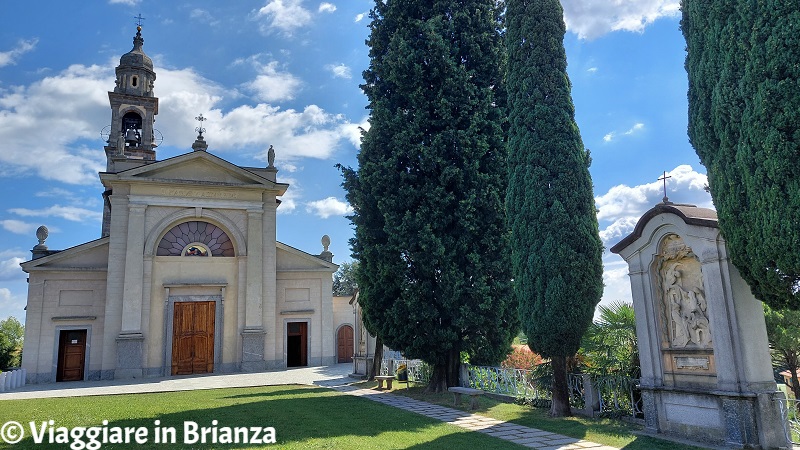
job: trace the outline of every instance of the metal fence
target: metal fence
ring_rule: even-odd
[[[551,400],[551,380],[547,377],[543,377],[530,370],[511,368],[466,365],[467,379],[464,384],[468,387],[474,388],[497,394],[520,398],[530,403],[543,406],[547,406]],[[569,374],[569,389],[571,406],[581,409],[585,406],[584,391],[584,378],[579,374]]]
[[[395,359],[383,359],[381,363],[380,375],[394,375],[400,365],[405,364],[407,369],[408,379],[410,381],[425,383],[429,382],[432,372],[432,368],[423,361],[419,360]]]
[[[782,419],[781,421],[786,438],[789,441],[795,446],[800,446],[800,400],[794,399],[776,398],[775,401],[779,402]]]
[[[568,374],[570,405],[574,408],[585,411],[588,415],[602,415],[619,417],[626,416],[637,418],[643,418],[641,393],[636,385],[638,380],[626,377],[606,376],[597,377],[584,374]],[[493,393],[521,398],[525,403],[545,407],[549,406],[551,399],[551,379],[547,376],[537,375],[534,371],[522,369],[467,365],[465,386],[483,390]]]
[[[642,399],[635,379],[617,376],[592,376],[585,374],[568,374],[570,402],[571,406],[590,415],[643,418]],[[489,392],[518,398],[527,403],[542,407],[549,407],[551,400],[551,378],[547,375],[542,375],[530,370],[484,366],[476,366],[464,364],[462,370],[462,385]],[[409,381],[429,382],[432,372],[432,367],[420,360],[396,359],[386,358],[382,360],[380,375],[394,375],[401,364],[406,364]]]
[[[637,385],[638,380],[629,377],[621,376],[597,376],[591,378],[592,385],[597,393],[598,402],[597,409],[601,415],[622,417],[627,416],[642,419],[644,418],[643,403],[641,392]]]

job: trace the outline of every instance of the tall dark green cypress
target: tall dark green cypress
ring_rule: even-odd
[[[371,13],[370,64],[363,89],[369,101],[370,129],[363,133],[358,169],[343,169],[347,197],[354,209],[355,236],[351,243],[358,263],[357,280],[366,323],[388,346],[434,365],[430,389],[436,391],[458,383],[458,367],[463,351],[476,363],[496,363],[506,355],[518,326],[516,305],[510,291],[508,239],[503,202],[507,171],[503,138],[502,45],[495,0],[432,1],[424,0],[392,1],[377,0]]]
[[[531,349],[550,359],[554,372],[551,416],[570,416],[566,367],[567,358],[577,353],[583,335],[591,323],[594,311],[602,295],[602,250],[589,171],[590,157],[583,145],[575,119],[563,40],[566,32],[560,0],[507,0],[507,22],[509,134],[508,143],[509,177],[506,205],[512,236],[513,287],[518,300],[522,327]]]
[[[800,22],[800,11],[794,3],[770,0],[707,1],[683,0],[682,30],[687,42],[686,68],[689,80],[689,137],[707,171],[712,195],[718,212],[720,229],[727,242],[731,260],[748,283],[756,297],[775,308],[800,308],[800,242],[800,133]]]

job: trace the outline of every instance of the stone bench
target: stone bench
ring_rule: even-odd
[[[377,381],[378,385],[377,388],[379,389],[383,389],[383,383],[385,380],[387,385],[386,389],[391,389],[392,387],[392,383],[395,377],[390,375],[384,375],[382,376],[376,376],[373,378]]]
[[[461,394],[469,395],[471,400],[470,407],[471,410],[477,409],[478,397],[484,393],[484,391],[477,389],[462,387],[449,387],[448,391],[453,393],[454,397],[454,405],[456,406],[460,405],[461,399]]]

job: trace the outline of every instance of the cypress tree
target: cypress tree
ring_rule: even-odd
[[[469,354],[472,363],[498,363],[507,353],[518,326],[510,283],[508,241],[503,203],[506,181],[506,164],[502,125],[502,49],[496,2],[492,0],[443,1],[377,1],[371,15],[370,66],[365,72],[363,89],[369,101],[370,129],[363,133],[358,170],[343,168],[344,186],[354,211],[355,237],[351,242],[354,257],[359,261],[356,277],[366,323],[389,346],[412,358],[420,358],[434,366],[429,390],[438,391],[457,384],[462,351]]]
[[[566,360],[577,352],[583,335],[591,323],[595,308],[602,295],[602,250],[589,170],[590,158],[583,145],[575,119],[563,40],[566,32],[560,0],[508,0],[507,22],[509,132],[508,151],[509,182],[506,203],[509,224],[512,232],[512,257],[515,293],[518,300],[522,327],[532,350],[551,360],[553,375],[551,416],[570,416],[566,366]]]
[[[748,283],[756,297],[775,308],[800,308],[800,254],[796,250],[800,245],[800,168],[796,163],[800,154],[800,51],[799,11],[794,3],[769,0],[709,1],[705,2],[684,0],[682,30],[687,42],[686,68],[689,80],[689,137],[707,171],[722,233],[726,240],[731,260]]]

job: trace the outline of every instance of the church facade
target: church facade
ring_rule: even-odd
[[[241,167],[209,153],[202,128],[189,153],[159,161],[155,154],[157,132],[153,127],[158,110],[153,63],[142,49],[144,40],[138,27],[133,49],[120,58],[114,91],[109,93],[112,122],[106,145],[107,167],[100,175],[105,203],[101,238],[60,251],[49,250],[45,244],[47,229],[40,226],[32,260],[21,264],[29,279],[23,363],[29,383],[60,381],[170,376],[187,374],[269,370],[308,365],[321,365],[352,360],[354,315],[351,305],[332,301],[332,275],[338,266],[333,264],[327,236],[322,238],[323,252],[310,254],[276,241],[276,213],[288,185],[277,181],[272,148],[268,168]]]

